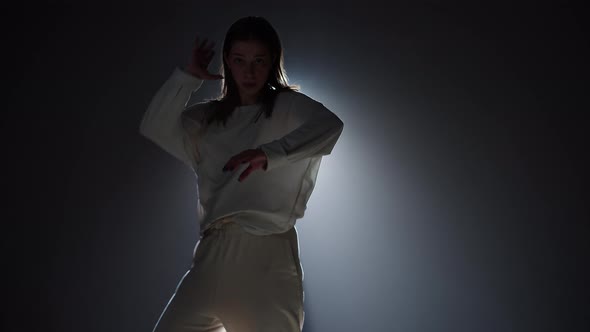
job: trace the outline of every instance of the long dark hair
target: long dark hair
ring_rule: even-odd
[[[236,107],[240,105],[240,98],[236,82],[225,60],[224,54],[229,55],[232,46],[235,41],[241,41],[256,40],[266,45],[270,51],[271,59],[273,59],[272,67],[267,80],[262,89],[257,101],[261,103],[261,107],[254,122],[256,122],[263,112],[266,118],[271,116],[275,100],[278,94],[283,91],[296,91],[300,90],[300,85],[289,85],[286,72],[283,66],[283,49],[278,34],[271,24],[263,17],[255,16],[248,16],[239,19],[232,24],[227,32],[223,43],[222,62],[220,73],[224,76],[221,94],[217,98],[208,101],[214,103],[214,110],[207,119],[207,125],[213,122],[222,123],[224,126]]]

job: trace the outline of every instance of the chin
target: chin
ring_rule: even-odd
[[[254,91],[255,90],[259,90],[260,88],[260,86],[258,85],[253,86],[249,87],[249,86],[242,85],[242,88],[246,90],[250,90]]]

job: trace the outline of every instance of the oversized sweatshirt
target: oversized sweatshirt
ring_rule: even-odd
[[[198,218],[201,234],[217,219],[230,216],[249,233],[256,235],[265,235],[285,232],[295,225],[296,221],[304,216],[307,203],[314,188],[322,157],[331,153],[343,130],[343,121],[321,103],[300,92],[288,91],[278,93],[271,117],[261,115],[255,124],[253,119],[262,105],[256,104],[236,107],[225,126],[213,122],[207,126],[205,120],[210,113],[215,111],[214,104],[208,101],[187,105],[193,93],[201,87],[203,80],[192,75],[177,66],[152,98],[141,120],[140,133],[189,167],[196,174]],[[247,149],[261,149],[267,156],[267,170],[257,169],[241,182],[237,179],[249,164],[243,163],[232,171],[223,171],[223,167],[231,157]]]

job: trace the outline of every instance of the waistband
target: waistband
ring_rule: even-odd
[[[213,232],[221,228],[230,223],[235,224],[236,224],[231,216],[226,216],[228,217],[223,217],[218,219],[214,221],[206,227],[206,228],[202,233],[202,237],[208,236],[209,235]]]
[[[242,232],[247,232],[241,228],[243,227],[239,223],[235,222],[233,216],[228,216],[217,219],[206,227],[206,228],[202,233],[202,239],[222,229],[227,232],[227,231],[231,232],[235,231]],[[274,233],[265,236],[275,236],[289,238],[293,237],[292,233],[294,232],[296,233],[295,227],[293,227],[287,231],[283,233]],[[297,237],[297,235],[294,236]]]

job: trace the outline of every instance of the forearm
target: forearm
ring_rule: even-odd
[[[318,103],[319,108],[316,108],[313,115],[299,127],[281,138],[268,143],[257,146],[267,155],[267,170],[269,170],[310,157],[330,154],[333,149],[343,130],[343,122],[333,113]]]
[[[171,75],[163,85],[159,89],[153,97],[142,118],[139,129],[140,133],[177,158],[186,161],[187,159],[186,153],[184,148],[183,139],[184,132],[182,127],[181,116],[192,93],[202,85],[202,80],[177,67]]]

